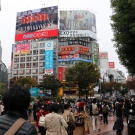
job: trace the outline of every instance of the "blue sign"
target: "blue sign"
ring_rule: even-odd
[[[54,65],[53,56],[53,50],[46,50],[45,53],[45,69],[53,69]]]
[[[35,87],[30,89],[31,96],[35,96],[34,97],[38,95],[39,91],[39,89]]]
[[[90,60],[79,58],[69,58],[67,59],[58,59],[58,62],[69,61],[81,61],[92,62],[92,60]]]

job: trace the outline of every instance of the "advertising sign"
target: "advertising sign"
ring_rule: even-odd
[[[115,63],[113,62],[109,62],[109,68],[115,68]]]
[[[99,52],[99,58],[102,59],[108,59],[108,53],[106,52]]]
[[[61,66],[59,67],[58,68],[58,79],[59,81],[63,81],[65,78],[65,73],[66,67]]]
[[[39,89],[35,87],[30,89],[31,96],[32,96],[34,97],[38,95]]]
[[[42,38],[54,37],[58,36],[58,6],[55,6],[51,7],[43,8],[32,10],[31,10],[20,12],[17,13],[16,24],[15,41],[19,41],[35,39]]]
[[[18,44],[14,45],[14,53],[15,55],[26,54],[30,54],[30,43],[26,43],[22,44]]]
[[[58,59],[58,62],[69,61],[81,61],[92,62],[92,60],[80,58],[70,58],[66,59]]]
[[[54,63],[53,58],[53,41],[46,41],[45,44],[45,74],[53,74],[53,70],[54,66],[53,68]]]
[[[60,37],[90,37],[94,39],[96,39],[96,18],[94,14],[89,11],[85,10],[66,10],[64,11],[60,11]]]
[[[92,62],[95,64],[100,65],[98,64],[99,60],[98,62],[99,50],[99,46],[96,42],[92,42]]]

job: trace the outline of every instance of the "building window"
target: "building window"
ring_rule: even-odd
[[[26,74],[31,74],[31,70],[29,69],[27,69],[26,72]]]
[[[14,64],[14,68],[18,68],[18,64]]]
[[[38,60],[38,56],[33,56],[33,61],[37,61]]]
[[[31,57],[27,57],[27,61],[31,61]]]
[[[39,80],[42,80],[43,79],[43,75],[39,75]]]
[[[38,59],[43,60],[44,60],[44,55],[41,55],[43,56],[39,56],[41,57]]]
[[[31,68],[31,63],[27,63],[26,66],[26,68]]]
[[[20,62],[25,62],[25,57],[20,57]]]
[[[38,67],[38,62],[34,62],[33,65],[33,67]]]
[[[20,75],[24,74],[24,70],[20,70]]]
[[[38,70],[37,69],[33,69],[32,72],[33,74],[37,74],[38,72]]]
[[[38,54],[38,50],[33,50],[33,55],[34,55]]]
[[[40,43],[40,48],[45,48],[45,43]]]
[[[42,74],[44,73],[44,69],[42,68],[43,69],[39,69],[39,73]]]
[[[41,49],[40,52],[40,54],[44,54],[44,49]]]
[[[39,67],[43,67],[44,66],[44,62],[39,62]]]
[[[36,44],[33,44],[33,48],[38,48],[38,43],[34,43]]]
[[[19,58],[14,58],[14,62],[19,62]]]
[[[16,75],[18,75],[18,71],[16,70],[14,70],[13,74]]]
[[[20,64],[20,68],[25,68],[25,64],[23,63],[24,64]]]

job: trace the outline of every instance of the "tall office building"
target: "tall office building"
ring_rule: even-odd
[[[2,61],[2,52],[1,41],[0,42],[0,61]]]

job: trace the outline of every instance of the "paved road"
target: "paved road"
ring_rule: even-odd
[[[88,120],[90,130],[90,134],[86,134],[89,135],[116,135],[116,132],[112,130],[113,124],[114,126],[115,117],[113,116],[109,117],[108,116],[108,121],[109,123],[108,124],[104,124],[101,122],[100,124],[101,132],[98,132],[94,133],[92,127],[92,119],[91,121],[89,117]],[[124,120],[124,130],[122,131],[122,135],[128,135],[127,131],[127,127],[126,120]],[[39,133],[38,135],[40,135]]]
[[[112,130],[112,128],[114,124],[115,118],[114,116],[110,116],[112,117],[108,117],[108,120],[109,124],[104,124],[101,122],[100,124],[101,132],[99,132],[93,133],[92,125],[92,121],[89,121],[90,133],[90,135],[116,135],[116,132]],[[126,120],[124,120],[124,129],[122,133],[124,133],[121,135],[128,135],[127,131],[127,127]]]

